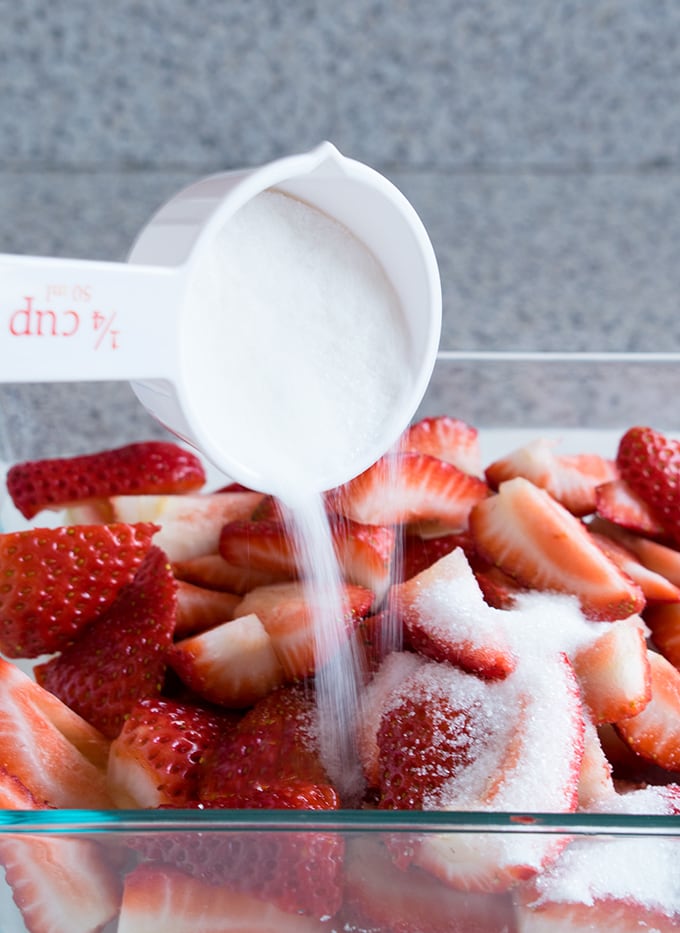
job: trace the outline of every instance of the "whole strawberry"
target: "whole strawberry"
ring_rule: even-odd
[[[622,478],[656,515],[667,533],[676,543],[680,545],[680,443],[649,427],[636,426],[629,429],[620,440],[616,462]]]
[[[120,732],[125,720],[139,699],[159,696],[166,669],[166,655],[173,637],[177,607],[176,582],[166,556],[161,549],[153,546],[131,583],[123,588],[114,602],[56,657],[35,667],[37,681],[109,738],[115,738]]]
[[[10,657],[33,657],[58,651],[67,646],[82,628],[113,603],[122,587],[131,581],[150,549],[153,536],[159,527],[151,523],[113,523],[108,525],[78,525],[48,529],[36,529],[0,535],[0,651]]]
[[[201,462],[194,454],[171,442],[147,441],[86,455],[30,461],[12,466],[7,475],[7,489],[16,507],[28,520],[44,509],[59,508],[69,504],[126,494],[166,494],[183,493],[199,489],[205,483],[205,473]]]

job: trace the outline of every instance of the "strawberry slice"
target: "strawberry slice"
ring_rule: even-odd
[[[398,445],[400,451],[422,453],[453,464],[464,472],[477,476],[481,475],[481,456],[477,429],[461,420],[446,416],[425,417],[406,429]]]
[[[456,891],[414,867],[403,870],[396,867],[382,841],[366,834],[361,836],[348,838],[345,862],[345,897],[347,910],[343,917],[345,930],[393,930],[405,933],[497,933],[515,929],[512,901],[505,895],[487,895]]]
[[[653,537],[662,536],[664,532],[663,526],[649,507],[632,489],[626,481],[619,479],[604,483],[595,490],[595,512],[603,519],[611,522],[628,530]]]
[[[291,686],[274,691],[258,702],[242,718],[226,741],[220,743],[211,765],[204,772],[200,787],[200,800],[207,806],[237,808],[251,807],[260,808],[331,809],[339,807],[339,796],[332,786],[321,760],[316,733],[316,709],[314,697],[301,687]]]
[[[503,678],[515,668],[515,657],[505,636],[498,612],[486,604],[478,583],[462,550],[458,549],[442,558],[430,567],[404,583],[393,586],[390,592],[390,607],[402,622],[409,647],[437,661],[447,661],[467,671],[489,679]]]
[[[488,496],[488,487],[482,479],[464,472],[452,464],[422,453],[406,452],[385,456],[363,473],[343,486],[329,494],[329,503],[332,510],[360,523],[380,525],[411,524],[421,522],[435,522],[447,531],[458,531],[466,528],[471,506]]]
[[[184,561],[207,554],[218,553],[220,532],[224,524],[231,521],[249,518],[262,497],[260,493],[242,492],[221,493],[169,496],[159,495],[115,496],[110,501],[113,515],[116,520],[127,522],[152,521],[161,527],[154,542],[164,550],[171,561]]]
[[[115,738],[136,701],[144,697],[157,696],[160,691],[166,666],[165,656],[172,640],[176,615],[176,584],[165,554],[157,547],[150,551],[133,580],[122,589],[113,603],[102,613],[58,656],[37,666],[34,671],[37,681],[110,738]]]
[[[32,933],[48,933],[59,930],[68,930],[72,933],[90,933],[101,930],[117,917],[121,894],[121,886],[118,874],[108,860],[105,848],[87,839],[61,838],[47,835],[37,836],[4,835],[0,842],[0,864],[4,867],[6,879],[23,918],[26,930]]]
[[[568,593],[578,597],[584,612],[592,619],[607,620],[627,617],[640,611],[646,602],[639,587],[616,567],[590,537],[585,525],[546,492],[522,477],[501,483],[498,493],[479,503],[473,508],[470,518],[470,528],[478,550],[485,559],[498,565],[521,584],[535,589]]]
[[[619,720],[615,724],[617,732],[627,745],[641,757],[671,771],[680,771],[680,671],[661,655],[649,650],[648,655],[650,667],[651,683],[651,699],[641,712],[634,716]]]
[[[603,520],[597,517],[589,525],[589,529],[599,534],[604,534],[621,544],[634,554],[644,566],[666,578],[672,585],[680,587],[680,551],[667,545],[626,530],[608,521]]]
[[[595,723],[611,723],[640,713],[647,705],[651,697],[651,674],[644,627],[639,619],[634,618],[619,620],[607,626],[597,638],[574,653],[573,663],[585,702]]]
[[[239,595],[223,591],[204,588],[181,580],[177,584],[177,615],[175,631],[175,638],[182,638],[205,630],[219,623],[230,620],[236,607],[241,599]]]
[[[199,778],[206,761],[229,726],[228,718],[204,708],[161,698],[139,700],[131,710],[120,733],[111,744],[107,774],[107,781],[113,798],[118,807],[187,807],[198,799]]]
[[[179,561],[173,561],[173,569],[175,576],[179,579],[207,589],[226,591],[241,595],[245,594],[257,587],[290,580],[289,572],[277,573],[259,570],[252,567],[243,567],[228,563],[218,554],[207,554],[202,556]]]
[[[111,808],[112,802],[105,783],[105,770],[109,744],[97,730],[10,662],[0,659],[0,759],[2,763],[6,805],[10,807],[14,789],[21,808],[29,809],[50,807],[81,808]],[[21,803],[24,788],[27,798]],[[32,798],[34,805],[28,806]]]
[[[530,591],[525,587],[520,586],[518,582],[498,567],[482,565],[475,568],[474,574],[485,601],[492,607],[505,610],[512,609],[516,604],[518,597]]]
[[[594,512],[596,504],[596,491],[598,486],[619,477],[614,462],[595,454],[559,455],[554,452],[555,442],[546,438],[538,438],[490,464],[485,471],[486,480],[493,489],[498,489],[501,483],[516,477],[523,477],[545,490],[574,515],[583,516]]]
[[[639,586],[648,602],[680,602],[680,588],[671,582],[664,576],[646,567],[628,547],[607,535],[589,529],[592,539],[612,561],[616,566]]]
[[[221,624],[191,637],[176,642],[168,651],[167,660],[184,684],[200,697],[209,702],[237,710],[249,706],[286,682],[286,673],[276,653],[272,639],[257,616],[251,613]]]
[[[122,587],[131,581],[150,548],[157,526],[149,523],[129,525],[118,523],[106,526],[92,525],[30,530],[0,535],[0,578],[4,581],[0,591],[0,650],[9,657],[33,657],[61,650],[98,614],[112,604]]]
[[[337,559],[346,581],[373,590],[377,601],[381,600],[389,585],[396,538],[393,528],[373,525],[363,525],[340,516],[329,516],[330,530]],[[272,574],[279,580],[294,580],[298,575],[298,557],[294,540],[282,518],[264,520],[229,522],[221,531],[219,546],[220,554],[229,564]]]
[[[675,667],[680,669],[680,604],[673,603],[648,607],[644,615],[644,619],[650,631],[652,643],[664,657]]]
[[[613,768],[611,763],[608,759],[600,737],[599,732],[591,717],[587,712],[584,718],[584,752],[579,776],[578,793],[578,810],[583,811],[598,810],[602,802],[614,796],[616,792],[613,777]]]
[[[669,535],[676,543],[680,543],[680,442],[671,439],[649,427],[635,427],[628,429],[620,440],[616,460],[621,476],[641,499],[650,507]]]
[[[439,662],[427,661],[404,680],[388,698],[378,731],[379,762],[378,767],[382,806],[421,806],[425,809],[527,811],[571,811],[576,807],[583,750],[584,721],[574,673],[566,658],[544,656],[538,664],[524,664],[502,681],[485,681]],[[559,850],[564,840],[499,837],[494,834],[431,835],[409,841],[399,858],[400,864],[415,863],[458,890],[502,891],[541,869]]]
[[[425,538],[415,534],[408,534],[404,536],[399,561],[395,562],[397,566],[396,582],[403,582],[415,576],[432,565],[442,557],[460,547],[472,562],[475,556],[475,547],[468,531],[457,533]]]
[[[184,493],[199,489],[205,482],[205,473],[201,462],[193,453],[171,442],[147,441],[87,455],[25,462],[12,466],[7,475],[7,489],[16,507],[29,520],[44,509],[61,509],[74,503],[107,498],[113,495],[147,493]]]
[[[180,933],[191,931],[203,933],[304,933],[321,933],[325,927],[315,919],[286,911],[251,894],[242,893],[234,889],[242,878],[258,872],[254,858],[251,866],[244,861],[233,885],[217,885],[202,881],[170,865],[151,863],[141,864],[126,875],[117,933]],[[266,867],[263,851],[260,860],[260,871]],[[266,887],[266,875],[262,873],[261,889]]]
[[[288,681],[313,675],[317,665],[324,663],[329,658],[316,656],[318,640],[315,633],[317,621],[327,609],[321,605],[315,606],[310,604],[306,587],[301,582],[276,584],[257,588],[246,595],[235,610],[235,618],[252,614],[256,615],[271,638],[273,648],[284,670]],[[344,583],[339,594],[342,604],[344,625],[341,633],[348,638],[358,620],[369,613],[374,600],[373,592],[363,587]]]

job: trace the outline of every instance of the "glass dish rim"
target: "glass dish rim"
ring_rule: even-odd
[[[123,833],[146,834],[165,832],[242,832],[273,831],[362,833],[466,833],[575,835],[654,836],[680,836],[680,815],[578,812],[424,811],[339,810],[333,811],[257,810],[105,810],[55,809],[51,810],[0,810],[0,834],[92,834]]]

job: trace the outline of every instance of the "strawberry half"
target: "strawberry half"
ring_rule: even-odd
[[[0,658],[0,761],[2,765],[4,806],[13,807],[13,783],[18,806],[23,809],[44,808],[109,808],[113,805],[105,782],[105,771],[109,743],[97,730],[12,663]],[[21,800],[22,786],[26,792],[26,800]]]
[[[617,567],[592,540],[583,524],[545,491],[521,477],[501,483],[497,493],[474,506],[470,518],[470,527],[477,549],[484,558],[497,565],[521,584],[535,589],[567,593],[577,596],[585,613],[591,618],[602,620],[625,618],[642,610],[645,602],[641,589]]]
[[[239,595],[223,591],[210,589],[179,580],[177,584],[177,617],[174,637],[181,638],[203,631],[220,623],[231,619],[234,611],[241,599]]]
[[[492,679],[505,677],[515,668],[515,658],[504,632],[499,612],[486,604],[478,583],[462,550],[458,548],[406,582],[392,587],[390,594],[390,608],[403,623],[408,644],[413,649],[434,660],[447,661],[479,676]]]
[[[87,455],[25,462],[12,466],[7,475],[7,489],[16,507],[29,520],[44,509],[60,509],[77,502],[100,499],[122,494],[149,493],[184,493],[198,489],[205,483],[205,473],[201,461],[192,453],[172,442],[147,441]]]
[[[197,695],[208,702],[234,709],[240,709],[251,705],[285,683],[288,678],[274,648],[273,640],[255,614],[248,614],[215,626],[194,636],[177,641],[168,651],[167,660],[182,682]]]
[[[145,698],[136,703],[130,711],[121,731],[111,744],[106,781],[118,807],[187,807],[198,799],[199,780],[206,761],[229,726],[228,718],[203,708],[162,698]]]
[[[554,452],[555,443],[545,438],[539,438],[491,463],[485,470],[486,480],[492,488],[497,489],[502,482],[521,476],[544,489],[574,515],[583,516],[594,512],[596,504],[596,491],[598,486],[619,477],[614,462],[595,454],[559,455]]]
[[[328,609],[322,605],[315,606],[310,603],[306,587],[301,583],[282,583],[257,588],[246,595],[235,611],[235,618],[255,614],[271,638],[273,648],[284,670],[288,681],[313,675],[317,666],[329,658],[317,657],[317,639],[315,629],[319,619]],[[374,600],[373,593],[363,587],[344,583],[339,594],[343,615],[339,634],[344,634],[348,639],[358,620],[369,613]]]
[[[63,838],[47,835],[26,836],[6,834],[0,841],[0,864],[4,867],[6,880],[24,920],[25,930],[37,933],[64,930],[83,933],[102,930],[117,917],[121,894],[121,885],[118,873],[108,859],[106,850],[95,842],[85,839]]]
[[[464,472],[452,464],[426,454],[407,452],[385,456],[363,473],[329,495],[329,504],[333,510],[359,523],[379,525],[411,524],[422,522],[435,522],[446,531],[457,531],[465,528],[472,505],[488,496],[488,487],[482,479]]]
[[[680,442],[671,439],[649,427],[632,427],[620,439],[616,460],[621,476],[641,499],[649,505],[667,532],[676,543],[680,543]]]
[[[403,452],[415,452],[429,455],[450,463],[467,473],[478,476],[481,474],[481,457],[477,429],[461,420],[446,416],[425,417],[405,430],[398,444],[398,449]]]
[[[200,788],[200,799],[206,806],[236,808],[336,809],[340,802],[321,761],[316,733],[316,708],[314,698],[302,688],[297,686],[278,689],[260,701],[241,719],[228,739],[220,744],[211,765],[204,773]]]
[[[650,667],[651,691],[651,698],[642,711],[635,715],[616,722],[616,730],[625,743],[638,755],[669,771],[680,771],[680,671],[661,655],[649,650],[648,655]]]
[[[133,580],[122,589],[114,602],[83,631],[78,639],[63,650],[62,654],[34,668],[37,681],[110,738],[117,736],[127,715],[140,698],[159,695],[166,666],[166,655],[171,643],[176,619],[176,584],[165,555],[160,549],[153,547]]]
[[[664,531],[663,525],[649,507],[632,489],[627,482],[621,479],[617,479],[612,481],[604,483],[595,490],[595,511],[599,517],[621,527],[634,532],[654,537],[663,535]]]
[[[257,877],[257,864],[254,858],[249,866],[245,860],[232,885],[210,884],[167,864],[143,863],[126,875],[117,933],[158,933],[159,929],[171,933],[226,933],[230,931],[241,933],[320,933],[324,929],[317,920],[284,910],[254,894],[242,893],[235,889],[242,878]],[[265,865],[265,851],[261,851],[260,872]],[[266,876],[262,875],[261,890],[266,890]]]
[[[148,523],[116,525],[89,525],[30,530],[0,535],[0,650],[9,657],[34,657],[59,651],[72,642],[78,632],[112,604],[122,587],[131,581],[149,551],[158,526]]]

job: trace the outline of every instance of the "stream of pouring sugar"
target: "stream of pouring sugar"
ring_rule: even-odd
[[[343,597],[342,580],[322,496],[310,496],[293,508],[287,507],[286,522],[294,538],[298,561],[308,602],[312,609],[315,646],[315,687],[319,743],[322,760],[332,782],[337,788],[345,805],[351,805],[361,799],[364,783],[356,742],[356,718],[358,714],[363,674],[354,639],[348,636],[348,607]]]

